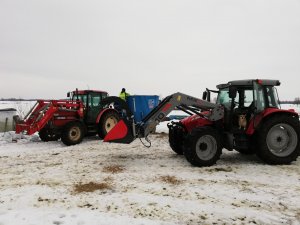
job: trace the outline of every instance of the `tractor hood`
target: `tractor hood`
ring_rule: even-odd
[[[185,118],[180,121],[187,130],[189,132],[190,132],[196,127],[200,127],[208,125],[212,125],[213,123],[213,122],[207,119],[196,114]]]

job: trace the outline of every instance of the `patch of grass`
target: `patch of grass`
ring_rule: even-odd
[[[103,168],[103,172],[109,173],[113,173],[113,174],[122,172],[124,171],[124,167],[117,165],[113,165],[111,166],[107,166]]]
[[[300,212],[296,213],[296,217],[299,221],[300,219]]]
[[[159,179],[164,182],[170,184],[174,185],[178,185],[178,184],[182,183],[182,180],[177,179],[175,176],[171,176],[167,175],[168,176],[161,176]]]
[[[77,193],[89,192],[93,192],[97,190],[108,190],[112,189],[112,187],[110,183],[106,182],[99,183],[89,182],[90,183],[82,184],[83,183],[75,184],[74,187],[74,192]]]
[[[163,139],[169,136],[168,135],[168,134],[163,132],[161,133],[155,133],[155,136],[158,138],[162,138]]]
[[[51,180],[39,180],[34,184],[39,185],[45,185],[51,187],[55,186],[59,186],[61,183],[59,181]]]
[[[222,172],[220,171],[225,172],[231,172],[234,170],[230,167],[223,168],[219,167],[214,168],[206,169],[206,171],[211,172]]]
[[[51,164],[46,164],[45,167],[53,167],[62,165],[62,163],[49,163]]]
[[[109,183],[113,182],[113,178],[110,176],[107,177],[102,180]]]

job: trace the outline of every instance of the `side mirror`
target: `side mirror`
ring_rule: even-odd
[[[234,99],[236,97],[237,93],[237,88],[233,86],[230,86],[229,89],[229,98]]]
[[[206,100],[207,98],[207,93],[208,95],[207,91],[204,91],[202,97],[203,100]]]
[[[67,95],[68,99],[70,96],[70,92],[68,92]]]

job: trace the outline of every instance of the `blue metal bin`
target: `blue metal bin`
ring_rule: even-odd
[[[134,115],[135,120],[136,122],[140,122],[147,114],[159,104],[159,96],[155,95],[133,95],[127,97],[127,102],[130,109]]]

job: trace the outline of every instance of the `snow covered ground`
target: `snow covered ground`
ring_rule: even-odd
[[[119,224],[271,224],[300,224],[300,158],[291,165],[275,166],[266,165],[255,156],[247,156],[224,150],[221,158],[214,167],[202,168],[193,167],[184,158],[173,153],[168,144],[168,136],[162,133],[151,135],[152,147],[146,149],[138,139],[129,145],[103,143],[95,137],[86,138],[80,145],[65,147],[60,141],[44,143],[35,135],[31,136],[17,135],[10,133],[0,133],[0,225],[35,225],[48,224],[62,225]],[[166,121],[157,128],[157,132],[166,132]]]
[[[96,138],[85,139],[82,144],[69,147],[64,146],[60,141],[45,143],[41,142],[37,136],[24,136],[16,141],[14,133],[1,133],[0,138],[0,225],[14,224],[18,225],[25,224],[39,225],[46,224],[187,224],[300,224],[300,160],[290,165],[278,166],[267,166],[254,156],[245,156],[235,152],[224,151],[222,157],[215,166],[207,168],[197,168],[190,165],[183,156],[179,156],[172,152],[168,145],[167,135],[161,134],[151,135],[152,148],[145,148],[138,139],[130,145],[113,144],[103,143]]]

